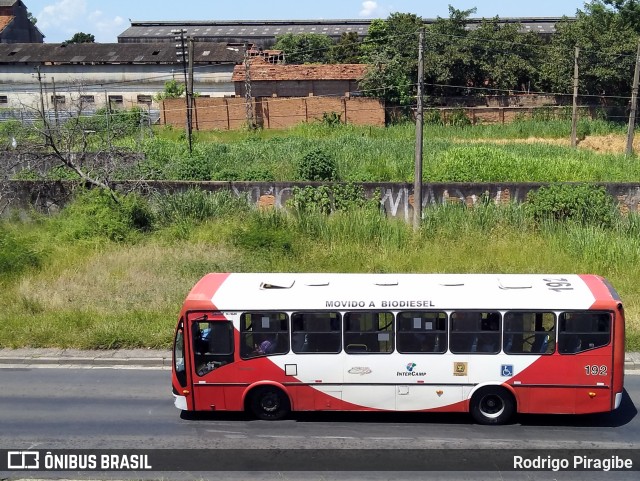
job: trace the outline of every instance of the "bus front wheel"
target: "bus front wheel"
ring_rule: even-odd
[[[480,424],[488,425],[493,424],[504,424],[510,420],[515,411],[515,401],[511,393],[506,390],[506,389],[494,386],[490,386],[481,389],[473,395],[471,400],[470,411],[474,419]]]
[[[282,419],[288,415],[290,411],[290,404],[288,398],[282,390],[273,386],[265,386],[256,389],[252,394],[251,398],[250,407],[255,416],[263,420],[278,420]]]

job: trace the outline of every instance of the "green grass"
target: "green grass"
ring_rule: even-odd
[[[147,158],[137,169],[118,173],[120,178],[137,178],[141,176],[151,179],[289,181],[297,180],[297,164],[305,154],[319,148],[336,162],[339,179],[345,181],[373,181],[406,182],[414,179],[415,125],[403,124],[383,128],[346,125],[332,127],[321,123],[311,123],[280,131],[265,130],[197,133],[193,154],[189,156],[186,141],[173,129],[158,130],[156,136],[141,143],[132,138],[131,148],[142,148]],[[557,120],[545,122],[532,120],[502,125],[482,125],[471,127],[448,127],[426,124],[424,132],[424,181],[457,181],[520,181],[543,182],[568,181],[640,181],[640,163],[622,154],[606,154],[545,143],[525,143],[521,141],[530,137],[569,140],[571,127],[569,120]],[[624,134],[620,126],[602,121],[585,121],[580,124],[582,131],[591,135]]]
[[[99,193],[85,194],[58,215],[0,220],[0,346],[103,348],[128,347],[168,347],[182,300],[195,281],[207,272],[289,271],[328,272],[454,272],[597,273],[610,279],[625,301],[628,322],[627,349],[640,350],[640,288],[635,275],[640,269],[640,216],[618,217],[607,227],[535,220],[523,204],[498,207],[490,203],[469,210],[462,205],[441,205],[426,209],[421,230],[417,235],[405,221],[385,218],[372,206],[344,210],[328,216],[308,210],[293,212],[256,211],[231,195],[190,192],[183,195],[152,198],[152,205],[133,197],[118,205]],[[152,139],[120,139],[119,144],[142,148],[148,158],[135,169],[118,173],[120,178],[228,180],[296,180],[298,162],[306,153],[319,148],[335,160],[341,181],[412,181],[414,165],[414,125],[406,124],[384,128],[345,126],[305,124],[283,131],[198,132],[191,157],[180,129],[160,129]],[[529,137],[568,139],[570,127],[569,121],[555,120],[469,127],[425,126],[424,181],[586,181],[640,181],[640,163],[636,157],[597,153],[550,144],[518,142]],[[580,132],[597,135],[624,133],[619,126],[598,121],[580,124]]]
[[[385,218],[372,207],[342,211],[330,216],[309,212],[304,214],[251,210],[239,203],[232,206],[225,197],[192,194],[154,206],[156,223],[150,232],[131,227],[130,235],[110,239],[99,232],[79,229],[78,224],[93,222],[84,209],[76,208],[50,218],[37,217],[24,221],[3,221],[2,227],[16,238],[28,240],[29,250],[39,254],[39,263],[28,263],[18,272],[0,276],[0,347],[65,347],[105,349],[120,347],[169,348],[176,318],[186,293],[205,272],[244,272],[257,271],[296,272],[406,272],[595,273],[608,277],[624,299],[627,315],[627,349],[640,350],[640,286],[635,275],[640,269],[640,216],[618,219],[613,227],[604,228],[567,223],[535,222],[522,205],[497,206],[490,204],[470,209],[460,205],[445,205],[427,209],[421,230],[417,234],[403,221]],[[208,209],[205,216],[186,219],[175,214],[184,203]],[[68,233],[85,232],[80,239]]]

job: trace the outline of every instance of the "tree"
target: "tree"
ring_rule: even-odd
[[[637,33],[640,33],[640,2],[637,0],[604,0],[601,2],[591,2],[594,4],[602,3],[604,5],[612,7],[620,16],[623,23],[627,25]]]
[[[330,63],[330,55],[334,42],[329,36],[318,34],[286,34],[281,36],[276,36],[276,42],[273,48],[284,51],[286,62],[290,64],[321,63]]]
[[[29,11],[27,11],[27,17],[31,24],[35,26],[37,23],[37,18]]]
[[[364,60],[371,65],[360,85],[366,96],[382,98],[391,103],[407,107],[415,102],[417,79],[418,32],[424,25],[422,18],[413,14],[399,13],[393,13],[385,21],[372,21],[372,27],[364,41]]]
[[[174,78],[173,80],[166,81],[164,85],[164,92],[159,93],[156,97],[157,100],[169,99],[174,98],[178,98],[184,95],[186,89],[184,84],[177,82]]]
[[[387,21],[380,19],[373,19],[370,25],[367,35],[362,43],[361,48],[363,60],[366,62],[371,63],[372,59],[380,52],[384,51],[387,35]]]
[[[346,33],[345,31],[341,36],[337,43],[331,48],[330,57],[332,62],[349,64],[360,63],[361,59],[360,60],[361,55],[360,42],[357,32],[352,32]]]
[[[469,66],[466,82],[469,86],[495,89],[500,93],[511,90],[526,90],[530,88],[537,89],[538,85],[538,77],[539,54],[543,42],[535,32],[520,33],[521,25],[516,23],[509,24],[501,23],[499,17],[493,19],[482,21],[477,29],[469,32],[465,38],[470,53]],[[487,90],[473,90],[477,94],[487,94]]]
[[[89,34],[80,32],[74,34],[72,38],[62,43],[67,44],[92,43],[95,43],[95,37],[93,34]]]
[[[471,9],[462,11],[449,6],[449,18],[445,19],[439,16],[427,31],[425,43],[425,72],[426,92],[432,95],[462,95],[468,93],[467,84],[474,84],[472,79],[478,76],[474,73],[473,58],[474,52],[468,40],[468,32],[465,28],[469,18],[477,9]]]
[[[64,104],[65,111],[58,110],[63,121],[51,120],[47,113],[28,105],[21,105],[26,110],[31,110],[38,120],[21,128],[20,136],[12,153],[17,159],[27,159],[30,167],[29,175],[31,179],[49,178],[49,172],[56,169],[63,177],[106,190],[117,203],[119,201],[111,184],[117,171],[131,167],[137,160],[127,149],[115,147],[112,142],[116,136],[129,134],[141,125],[141,109],[125,112],[103,109],[96,112],[91,116],[87,116],[85,110],[86,105],[82,100],[82,88],[78,87],[78,92],[71,95],[70,102]]]
[[[585,5],[585,10],[578,10],[575,22],[565,21],[556,25],[556,32],[549,47],[545,53],[545,60],[540,66],[543,90],[561,93],[570,94],[572,90],[572,84],[575,46],[580,47],[579,66],[579,91],[581,95],[609,96],[607,102],[626,103],[631,88],[638,35],[630,18],[631,7],[637,2],[614,2],[613,9],[608,4],[613,2],[594,1]]]

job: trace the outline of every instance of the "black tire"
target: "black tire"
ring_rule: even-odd
[[[512,394],[504,388],[493,386],[482,388],[472,396],[470,407],[471,414],[477,423],[485,425],[498,425],[507,423],[512,417],[515,411],[515,400]]]
[[[256,389],[251,396],[250,408],[256,417],[263,420],[279,420],[285,418],[290,412],[290,406],[289,399],[281,389],[271,386],[265,386]]]

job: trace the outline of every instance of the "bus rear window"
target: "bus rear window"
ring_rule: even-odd
[[[582,311],[578,312],[565,312],[560,315],[559,324],[559,352],[563,354],[572,354],[604,346],[609,344],[610,339],[612,315],[608,312]]]

